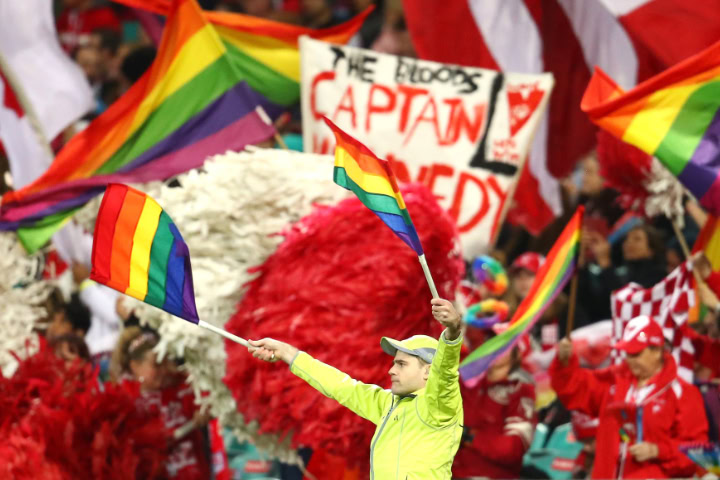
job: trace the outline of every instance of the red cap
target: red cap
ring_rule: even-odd
[[[647,347],[651,346],[662,347],[664,343],[663,331],[659,324],[650,316],[643,315],[636,317],[629,321],[625,327],[622,340],[615,345],[616,349],[622,350],[630,354],[637,354]]]
[[[529,271],[534,274],[537,274],[545,259],[542,255],[534,252],[526,252],[515,259],[511,266],[511,270],[516,271],[520,269],[524,269]]]

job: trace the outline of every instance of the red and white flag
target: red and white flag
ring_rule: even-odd
[[[546,226],[561,209],[557,179],[569,174],[579,158],[590,152],[595,143],[595,129],[579,109],[580,101],[595,65],[600,66],[624,88],[628,88],[712,44],[720,38],[720,11],[717,1],[654,0],[458,0],[451,2],[432,0],[404,0],[406,17],[416,50],[422,59],[524,73],[552,72],[556,82],[548,111],[536,135],[527,166],[519,181],[515,196],[517,221],[534,233]]]
[[[633,282],[614,292],[611,297],[611,305],[613,325],[613,345],[621,340],[625,326],[631,319],[641,315],[650,315],[662,326],[666,340],[672,345],[672,353],[677,363],[679,376],[688,382],[692,382],[695,350],[690,337],[685,335],[690,309],[695,305],[696,299],[693,283],[692,261],[688,260],[674,270],[659,283],[647,289]],[[613,349],[612,355],[616,364],[622,361],[622,352]]]
[[[42,133],[46,139],[52,140],[69,125],[88,111],[92,105],[92,91],[80,68],[63,52],[58,42],[52,10],[52,0],[0,1],[0,54],[5,62],[3,68],[9,70],[38,120]],[[30,130],[27,115],[17,101],[17,92],[10,92],[6,74],[0,83],[0,138],[11,162],[11,170],[16,188],[29,182],[41,174],[51,162],[37,135]]]
[[[49,167],[53,158],[49,151],[45,148],[32,127],[6,77],[0,71],[0,141],[8,158],[13,181],[14,188],[19,188],[31,182]]]

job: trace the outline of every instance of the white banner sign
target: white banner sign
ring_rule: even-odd
[[[321,118],[326,116],[381,157],[390,161],[400,182],[422,182],[428,186],[455,219],[461,236],[464,257],[468,258],[484,252],[499,221],[504,203],[516,180],[554,83],[551,74],[534,75],[512,74],[483,69],[444,64],[384,54],[358,48],[334,45],[303,37],[300,42],[301,60],[303,136],[305,152],[333,153],[334,137]]]

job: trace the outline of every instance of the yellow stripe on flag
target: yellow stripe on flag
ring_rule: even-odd
[[[300,53],[297,47],[286,42],[269,36],[253,34],[221,26],[215,26],[216,30],[222,39],[231,44],[250,57],[294,81],[300,83]]]
[[[390,182],[386,177],[370,174],[362,170],[352,155],[343,148],[337,147],[335,154],[335,166],[344,168],[346,173],[360,188],[366,192],[375,194],[386,195],[393,198],[396,198],[401,209],[406,209],[402,196],[396,194]]]
[[[163,78],[144,99],[137,111],[131,127],[127,135],[132,135],[135,131],[162,102],[191,80],[225,53],[225,49],[211,25],[207,25],[192,36],[185,44],[180,51]]]
[[[637,113],[623,135],[622,140],[636,146],[652,156],[669,131],[675,119],[692,93],[702,86],[700,83],[662,89],[650,95],[643,109]]]
[[[157,229],[162,208],[154,199],[147,197],[134,234],[130,263],[129,286],[124,293],[140,300],[144,300],[147,293],[148,285],[148,272],[150,261],[150,253],[155,234]]]

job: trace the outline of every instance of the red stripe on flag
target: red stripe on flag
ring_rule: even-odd
[[[116,223],[112,244],[111,261],[111,277],[106,284],[111,288],[115,289],[121,292],[125,292],[129,285],[129,280],[131,257],[134,236],[138,221],[144,207],[147,196],[135,190],[128,189]]]
[[[499,70],[499,67],[485,43],[471,12],[467,0],[457,0],[449,2],[444,2],[436,0],[405,0],[403,4],[407,22],[410,26],[410,34],[415,48],[420,58],[445,63],[451,63]]]
[[[551,96],[549,103],[549,127],[547,157],[547,169],[555,178],[563,178],[571,172],[577,160],[589,152],[594,145],[596,129],[580,108],[580,103],[586,87],[591,77],[582,49],[570,22],[557,0],[542,1],[542,20],[536,19],[536,9],[529,8],[535,19],[543,42],[543,52],[544,70],[552,72],[555,78],[554,92],[562,92]],[[526,0],[526,4],[533,3]]]
[[[124,202],[128,187],[124,185],[112,184],[107,188],[100,207],[96,222],[92,253],[92,264],[91,279],[103,284],[107,284],[111,277],[111,259],[115,227],[122,207]]]

